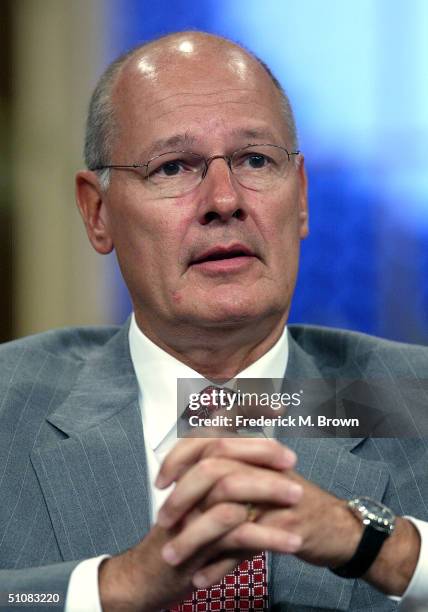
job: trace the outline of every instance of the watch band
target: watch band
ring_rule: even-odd
[[[359,544],[354,554],[350,560],[344,564],[336,568],[330,568],[333,573],[341,577],[350,578],[357,578],[363,575],[370,567],[376,558],[381,548],[383,543],[390,535],[389,532],[381,531],[368,524],[365,528]]]

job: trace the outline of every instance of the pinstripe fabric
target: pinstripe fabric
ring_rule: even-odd
[[[4,345],[0,353],[0,591],[10,588],[65,591],[70,574],[77,561],[101,553],[113,554],[134,545],[149,529],[149,499],[142,428],[138,405],[138,390],[128,350],[128,325],[120,329],[112,328],[56,331]],[[300,473],[341,497],[363,494],[382,499],[397,512],[411,514],[428,521],[426,444],[423,440],[357,439],[280,439],[298,451]],[[426,374],[428,351],[423,348],[395,344],[348,332],[290,326],[290,355],[287,378],[320,378],[338,376],[353,378],[408,376],[417,381]],[[271,609],[284,611],[325,610],[383,611],[396,609],[394,604],[361,581],[344,580],[323,569],[307,565],[292,557],[271,555],[269,572]],[[415,402],[424,408],[428,399],[422,387],[416,390],[404,389],[400,397],[378,397],[378,403],[395,401],[404,409]]]
[[[399,514],[408,514],[428,520],[428,464],[427,441],[423,439],[356,438],[300,439],[279,436],[280,440],[295,450],[299,456],[298,470],[302,475],[342,498],[365,495],[381,500]],[[315,327],[291,327],[290,358],[286,376],[289,380],[343,377],[342,378],[369,380],[374,379],[393,380],[398,377],[413,378],[417,389],[419,379],[428,378],[428,350],[422,347],[402,345],[354,333]],[[398,606],[361,580],[343,580],[325,569],[308,565],[296,559],[273,555],[271,565],[273,610],[300,612],[314,610],[335,610],[372,611],[395,610]],[[404,391],[392,399],[386,384],[384,394],[377,397],[380,407],[385,408],[392,401],[398,402],[401,410],[414,413],[416,402],[426,410],[428,404],[425,390],[420,386],[416,394],[411,388]]]

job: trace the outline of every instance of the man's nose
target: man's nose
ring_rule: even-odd
[[[233,217],[243,221],[247,216],[245,204],[240,190],[228,164],[228,160],[220,156],[209,159],[207,172],[199,188],[201,200],[198,213],[200,223],[204,225],[214,221],[226,222]]]

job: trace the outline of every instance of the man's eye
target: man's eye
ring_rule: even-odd
[[[166,176],[175,176],[180,173],[183,168],[182,164],[178,161],[168,161],[161,165],[156,171],[156,173]]]
[[[258,154],[253,154],[248,157],[248,165],[252,168],[257,169],[262,168],[268,165],[268,160],[264,155]]]
[[[272,164],[272,160],[267,156],[263,154],[259,153],[249,153],[238,158],[235,163],[237,168],[239,167],[243,170],[257,170],[266,169]]]

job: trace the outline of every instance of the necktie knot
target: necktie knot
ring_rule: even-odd
[[[199,393],[198,407],[193,407],[191,403],[187,405],[182,417],[186,419],[193,415],[199,418],[209,418],[216,412],[221,409],[223,409],[227,406],[230,406],[231,401],[234,402],[236,395],[233,390],[223,387],[218,387],[210,384]]]

